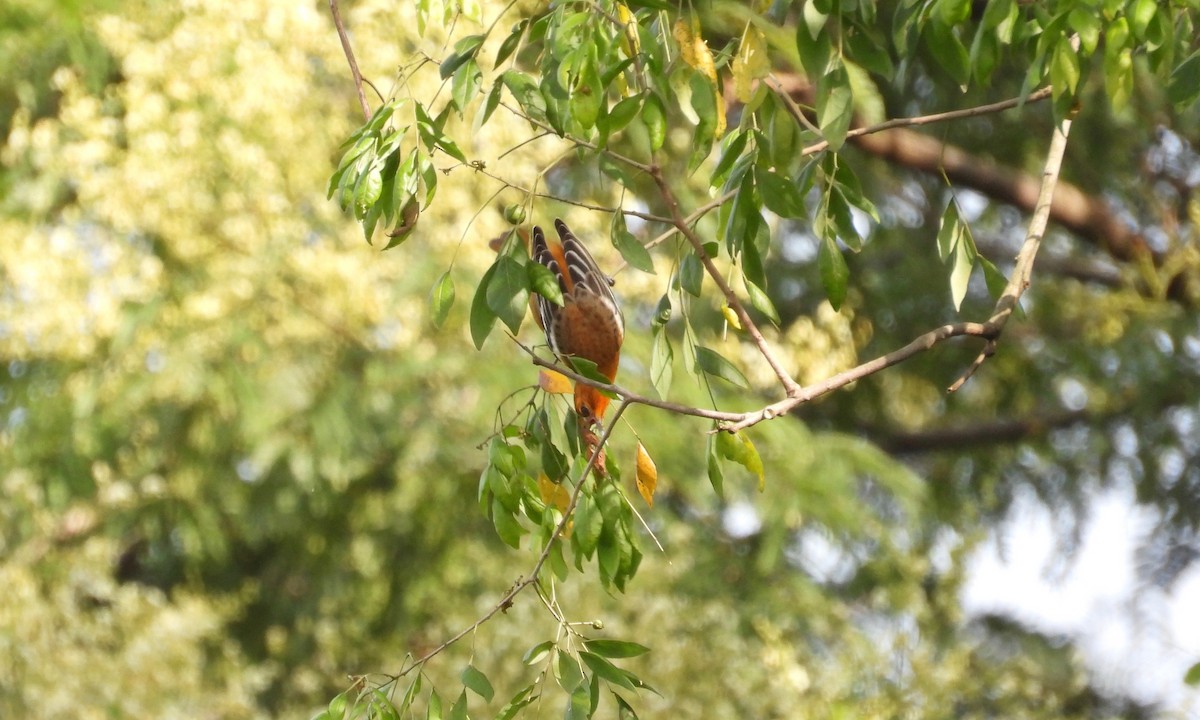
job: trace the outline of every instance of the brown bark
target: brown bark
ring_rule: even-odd
[[[969,153],[960,148],[912,130],[894,129],[857,137],[851,141],[864,151],[898,165],[930,173],[944,172],[951,182],[965,186],[1029,212],[1033,210],[1039,186],[1039,179]],[[1157,264],[1163,259],[1149,249],[1144,237],[1121,221],[1103,201],[1088,194],[1072,184],[1059,181],[1051,208],[1051,220],[1064,227],[1078,236],[1101,247],[1116,259],[1127,262],[1149,257]]]

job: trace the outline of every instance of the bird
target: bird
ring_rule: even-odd
[[[615,282],[602,272],[585,246],[560,218],[553,222],[561,242],[549,242],[539,226],[533,226],[531,248],[533,260],[550,270],[558,282],[563,298],[561,306],[537,294],[533,295],[535,320],[544,331],[551,349],[570,364],[572,357],[590,360],[611,384],[616,378],[624,335],[624,317],[611,287]],[[591,386],[575,382],[574,405],[580,429],[589,445],[594,445],[594,427],[601,426],[610,399]]]

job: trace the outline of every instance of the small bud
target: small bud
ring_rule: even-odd
[[[522,205],[513,203],[506,206],[503,210],[503,217],[510,225],[520,225],[526,220],[527,214],[525,207]]]

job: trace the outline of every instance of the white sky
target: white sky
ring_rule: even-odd
[[[1136,505],[1130,489],[1110,489],[1094,495],[1078,548],[1070,561],[1063,563],[1051,513],[1030,494],[1019,498],[998,534],[980,546],[971,560],[961,600],[968,614],[996,613],[1013,618],[1040,632],[1069,635],[1080,649],[1100,688],[1108,687],[1140,700],[1159,702],[1165,717],[1200,718],[1200,689],[1187,687],[1182,680],[1187,668],[1200,660],[1200,567],[1194,565],[1176,580],[1169,594],[1139,586],[1136,573],[1136,547],[1154,522],[1153,510]]]

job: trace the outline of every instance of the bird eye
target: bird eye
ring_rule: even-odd
[[[592,418],[593,414],[592,410],[589,405],[584,404],[579,407],[578,413],[583,420],[588,420]]]

